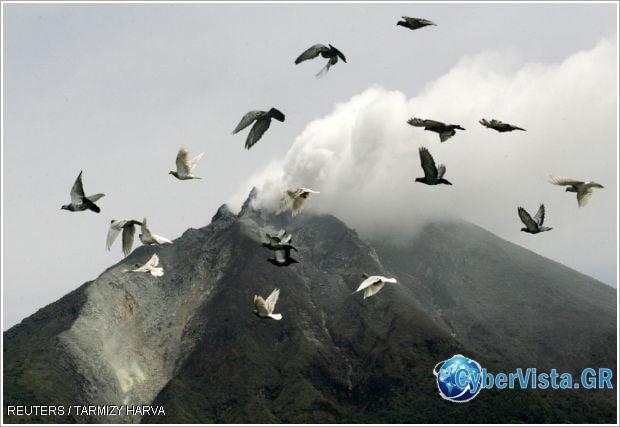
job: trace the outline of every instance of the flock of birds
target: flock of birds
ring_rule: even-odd
[[[145,245],[173,244],[171,240],[151,232],[147,225],[147,218],[141,221],[131,219],[111,220],[106,241],[106,249],[109,250],[122,230],[122,251],[125,256],[129,255],[133,246],[136,226],[140,226],[139,240]],[[245,114],[232,133],[235,134],[252,125],[245,142],[245,148],[249,149],[257,143],[269,128],[272,118],[280,122],[285,122],[285,115],[276,108],[271,108],[267,111],[251,111]],[[277,267],[285,267],[298,262],[290,254],[297,250],[292,243],[292,235],[281,229],[277,234],[266,233],[267,242],[261,244],[273,252],[274,258],[267,260]],[[326,64],[315,76],[322,77],[340,60],[346,63],[346,56],[333,45],[314,44],[293,61],[297,64],[322,56],[328,60]],[[427,185],[453,185],[445,178],[446,166],[442,164],[437,166],[430,152],[424,147],[419,147],[420,162],[424,175],[414,180]],[[80,172],[70,191],[71,203],[62,206],[61,209],[76,212],[90,210],[97,213],[101,211],[96,202],[103,197],[103,192],[86,197]],[[576,193],[579,208],[584,206],[590,201],[594,188],[603,188],[602,184],[552,176],[549,182],[553,184],[566,187],[565,191]],[[279,214],[290,208],[293,218],[301,212],[308,197],[319,192],[310,188],[288,188],[283,192],[280,205],[275,213]],[[437,133],[441,144],[456,135],[456,130],[467,130],[461,126],[428,119],[412,118],[407,121],[408,125]],[[180,147],[176,159],[176,170],[168,173],[179,180],[202,179],[194,174],[197,165],[204,153],[191,158],[186,147]],[[517,207],[518,215],[524,226],[521,231],[532,234],[550,231],[551,227],[544,226],[545,214],[545,207],[542,203],[533,218],[523,207]],[[283,315],[274,313],[280,290],[275,288],[266,300],[255,294],[253,313],[260,318],[281,320]],[[376,275],[362,274],[363,280],[355,292],[363,292],[364,299],[377,294],[386,283],[397,283],[397,279]],[[127,269],[122,272],[148,273],[155,277],[164,276],[164,270],[159,265],[159,256],[154,254],[144,265],[136,264],[134,269]],[[501,133],[526,129],[493,119],[482,119],[478,122],[483,126]],[[403,16],[397,25],[413,30],[436,25],[433,21]]]

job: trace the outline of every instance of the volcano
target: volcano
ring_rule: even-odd
[[[237,215],[223,204],[206,227],[188,230],[171,245],[137,248],[129,256],[64,297],[43,308],[4,333],[4,413],[6,422],[199,423],[615,423],[616,407],[614,391],[564,391],[484,390],[468,404],[453,404],[439,397],[432,367],[455,354],[467,355],[491,371],[533,367],[540,370],[555,368],[577,373],[586,367],[616,367],[616,290],[573,270],[506,241],[473,224],[457,221],[430,222],[405,245],[366,241],[334,216],[305,213],[299,216],[277,215],[253,207],[254,190]],[[20,416],[7,414],[8,405],[122,405],[161,405],[165,414]],[[293,234],[298,263],[279,268],[267,261],[273,254],[260,245],[266,233],[283,228]],[[280,322],[260,319],[252,314],[254,294],[266,296],[275,288],[281,289],[276,311],[284,316]],[[365,273],[398,278],[399,284],[385,286],[378,294],[365,300],[355,291]],[[155,252],[166,274],[162,277],[122,272],[136,263],[144,263]]]

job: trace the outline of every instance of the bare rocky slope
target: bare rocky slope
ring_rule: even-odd
[[[565,267],[502,240],[471,224],[452,222],[431,224],[407,246],[395,247],[382,242],[366,243],[340,221],[329,215],[276,216],[251,208],[251,196],[237,216],[222,205],[208,227],[188,230],[171,245],[137,248],[130,256],[60,300],[44,308],[4,333],[4,411],[9,404],[156,404],[165,406],[166,417],[6,417],[7,422],[73,422],[316,423],[345,422],[373,423],[456,422],[614,422],[616,409],[613,393],[493,391],[485,390],[467,406],[444,402],[438,395],[431,370],[437,362],[459,352],[474,358],[491,371],[519,366],[578,370],[586,366],[615,366],[615,290]],[[282,269],[267,262],[271,254],[259,244],[265,232],[283,227],[293,233],[299,263]],[[282,290],[277,309],[285,317],[281,322],[262,321],[251,314],[253,294],[268,295],[275,286]],[[385,287],[378,296],[365,300],[355,293],[362,272],[395,276],[401,283]],[[162,278],[121,272],[135,263],[145,261],[156,251],[166,272]]]

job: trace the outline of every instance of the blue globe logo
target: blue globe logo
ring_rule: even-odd
[[[440,396],[445,399],[454,402],[466,402],[476,397],[482,388],[482,379],[481,377],[482,369],[479,363],[462,355],[454,355],[449,359],[438,363],[434,368],[433,373],[436,378]]]

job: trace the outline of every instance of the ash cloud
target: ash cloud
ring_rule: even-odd
[[[259,205],[274,207],[282,189],[293,186],[302,186],[320,190],[321,194],[311,198],[306,208],[311,211],[334,214],[368,238],[410,238],[429,220],[459,218],[475,223],[509,240],[615,286],[616,274],[617,163],[616,142],[617,123],[616,44],[610,39],[603,39],[590,49],[575,53],[558,63],[514,65],[519,61],[512,55],[506,57],[496,52],[485,52],[463,58],[447,73],[429,84],[417,95],[410,97],[399,91],[373,86],[345,102],[336,104],[332,112],[309,123],[295,139],[288,152],[253,176],[231,201],[237,207],[252,186],[259,188]],[[574,196],[547,182],[549,174],[601,182],[606,188],[595,193],[590,205],[579,210]],[[423,176],[417,151],[420,146],[428,147],[437,162],[447,164],[446,177],[454,183],[454,187],[430,187],[414,183],[415,177]],[[534,212],[542,201],[547,205],[547,223],[555,229],[543,236],[523,235],[516,211],[518,205]],[[413,116],[460,124],[467,129],[441,145],[437,134],[407,125],[406,120]],[[494,118],[523,127],[528,131],[499,134],[478,124],[480,118]]]

